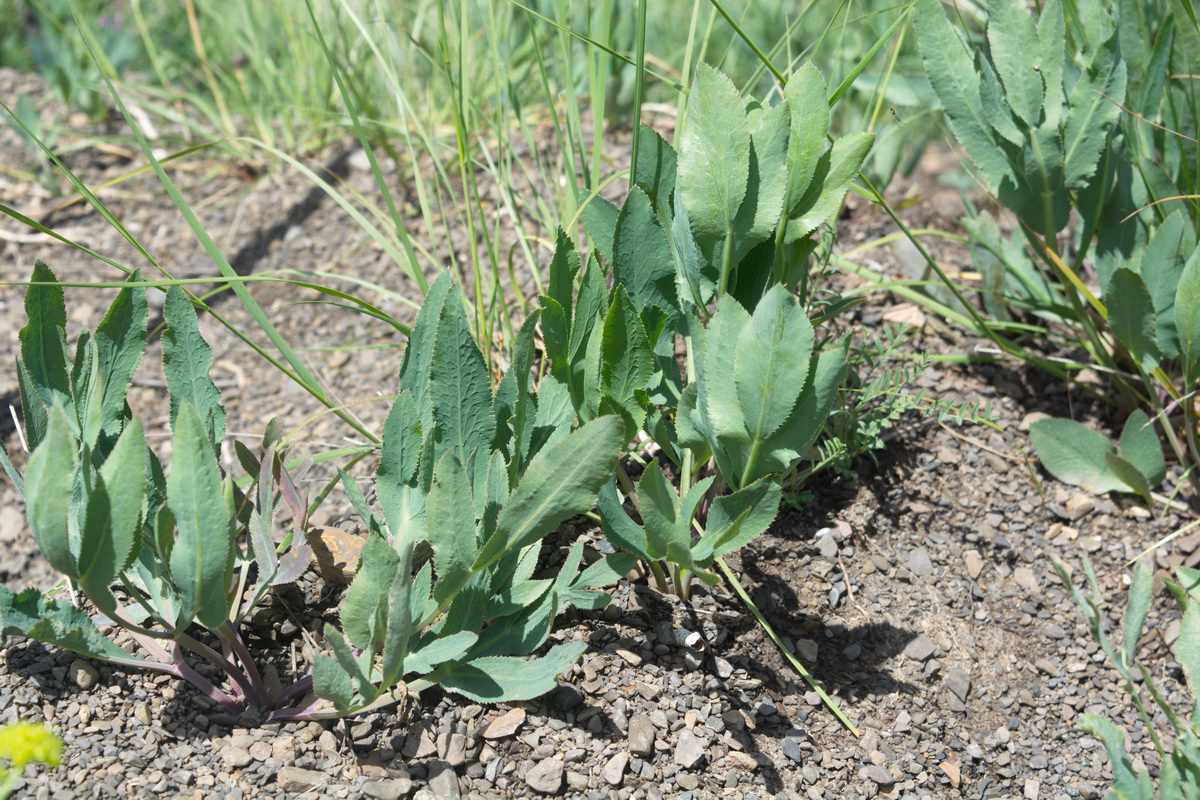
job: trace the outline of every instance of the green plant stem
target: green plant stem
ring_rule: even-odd
[[[641,112],[643,98],[643,89],[645,69],[645,47],[647,6],[650,0],[638,0],[637,18],[636,65],[632,127],[633,135],[631,149],[631,164],[630,185],[634,183],[636,179],[639,150]]]
[[[724,240],[718,287],[716,297],[718,300],[726,294],[732,265],[733,241],[733,223],[730,219],[726,225],[726,234]]]
[[[669,593],[670,589],[670,585],[660,563],[652,560],[647,561],[648,567],[655,579],[657,589],[663,594]]]
[[[779,637],[740,583],[736,575],[723,559],[719,557],[714,561],[721,569],[728,581],[759,624],[781,653],[849,731],[856,737],[860,735],[858,730],[850,721],[835,702],[824,690],[803,665],[783,644]]]

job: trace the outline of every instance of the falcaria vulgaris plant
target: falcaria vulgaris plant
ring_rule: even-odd
[[[774,107],[740,96],[728,77],[702,64],[689,96],[687,122],[677,141],[678,150],[644,127],[628,195],[620,209],[595,196],[582,215],[595,248],[581,259],[563,234],[559,238],[546,295],[541,298],[541,327],[552,371],[541,386],[564,386],[581,420],[617,413],[624,422],[626,439],[640,435],[662,455],[643,464],[636,484],[631,476],[635,459],[626,460],[600,492],[599,517],[608,539],[644,561],[660,589],[687,596],[691,575],[715,583],[714,561],[763,533],[778,512],[782,482],[817,442],[849,369],[843,344],[819,340],[808,311],[816,292],[809,273],[818,230],[835,213],[873,143],[871,134],[849,134],[827,146],[830,118],[827,86],[811,64],[792,74]]]
[[[286,469],[271,425],[258,458],[239,445],[239,460],[250,474],[250,492],[221,470],[217,457],[225,432],[225,412],[207,371],[212,359],[187,298],[176,286],[167,293],[163,350],[174,437],[170,464],[163,464],[148,447],[125,399],[146,345],[146,292],[136,274],[119,294],[94,335],[83,332],[71,357],[65,337],[66,304],[50,270],[39,262],[25,300],[30,322],[22,331],[18,371],[31,457],[22,475],[4,454],[4,468],[26,501],[31,531],[51,564],[67,577],[72,595],[0,589],[0,625],[5,635],[21,635],[107,662],[163,672],[188,680],[230,713],[256,709],[266,720],[335,717],[383,706],[435,684],[482,701],[527,699],[544,693],[583,650],[584,642],[560,643],[538,658],[524,659],[545,643],[556,614],[568,606],[602,607],[608,596],[591,588],[610,582],[633,566],[631,555],[608,556],[580,571],[583,549],[577,544],[554,577],[536,577],[542,540],[564,520],[591,508],[625,444],[623,423],[615,416],[600,417],[571,433],[573,414],[567,396],[530,387],[533,320],[523,328],[512,367],[494,390],[482,356],[468,332],[461,295],[446,273],[434,284],[413,330],[395,403],[386,421],[376,482],[379,514],[370,508],[354,481],[342,480],[369,529],[360,568],[340,608],[343,630],[326,627],[326,652],[312,654],[312,672],[283,689],[264,680],[238,629],[273,587],[299,578],[312,557],[303,537],[307,501]],[[281,500],[291,509],[293,529],[276,545],[275,511]],[[224,686],[206,679],[188,660],[207,659],[226,675]],[[125,649],[111,635],[125,630],[142,652]],[[433,556],[418,566],[414,561],[420,545]],[[95,610],[73,601],[78,592]]]

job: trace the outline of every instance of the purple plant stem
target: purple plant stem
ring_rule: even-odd
[[[250,703],[258,707],[265,707],[264,700],[250,683],[244,674],[239,671],[236,666],[216,651],[188,635],[176,632],[177,642],[202,655],[226,672]]]
[[[312,676],[304,676],[283,690],[275,702],[277,707],[282,707],[287,705],[296,699],[301,697],[312,689],[313,681]]]
[[[193,685],[229,713],[238,714],[245,710],[243,705],[232,698],[194,670],[183,660],[181,645],[177,642],[175,647],[174,658],[179,676]]]
[[[247,647],[235,628],[234,628],[228,620],[222,626],[223,637],[237,655],[244,668],[246,676],[261,698],[260,705],[266,705],[269,693],[258,669]]]

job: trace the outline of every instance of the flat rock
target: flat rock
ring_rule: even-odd
[[[906,561],[908,569],[915,575],[919,577],[930,577],[933,573],[933,567],[928,550],[924,547],[918,547],[910,552]]]
[[[1012,579],[1031,596],[1036,596],[1040,594],[1041,590],[1036,574],[1028,567],[1018,567],[1013,570]]]
[[[648,758],[653,754],[656,729],[650,717],[646,715],[636,715],[629,720],[628,733],[629,750],[632,755],[642,758]]]
[[[376,780],[368,781],[362,785],[361,790],[365,796],[379,800],[397,800],[408,795],[412,787],[412,779],[397,779],[395,780]]]
[[[428,772],[428,789],[440,800],[459,800],[461,794],[457,775],[452,767],[444,761],[435,759],[428,762],[427,768]]]
[[[1096,502],[1095,498],[1087,494],[1081,493],[1077,493],[1068,500],[1065,506],[1065,511],[1068,518],[1072,521],[1076,521],[1095,510],[1096,506]]]
[[[959,788],[961,781],[961,767],[957,763],[950,761],[940,763],[939,767],[947,777],[950,783],[952,788]]]
[[[292,766],[285,766],[280,769],[277,778],[280,790],[287,792],[307,792],[314,788],[328,786],[331,781],[329,775],[322,771],[308,769]]]
[[[498,739],[513,735],[526,720],[526,711],[522,708],[515,708],[492,720],[482,734],[485,739]]]
[[[620,787],[624,781],[624,777],[629,761],[629,754],[623,751],[619,751],[607,762],[602,771],[602,776],[607,783],[614,787]]]
[[[674,762],[684,769],[689,769],[695,766],[704,758],[706,751],[705,743],[690,730],[685,729],[680,735],[674,750]]]
[[[965,703],[970,692],[971,682],[970,676],[966,671],[959,668],[955,668],[948,671],[944,680],[944,685],[961,702]]]
[[[794,736],[786,736],[781,741],[780,745],[782,751],[787,758],[796,764],[802,764],[803,753],[800,747],[800,740]]]
[[[977,551],[973,550],[968,550],[964,555],[965,566],[969,578],[973,580],[977,580],[985,565],[985,561]]]
[[[929,638],[924,635],[918,635],[907,644],[903,651],[903,655],[910,659],[921,662],[926,661],[933,657],[936,652],[937,648],[936,644]]]
[[[868,779],[882,787],[889,787],[895,784],[896,781],[888,770],[883,766],[872,764],[866,768],[866,774]]]
[[[242,768],[247,766],[253,762],[254,758],[248,750],[238,747],[231,747],[224,748],[221,754],[221,760],[227,765],[236,768]]]
[[[564,762],[557,758],[547,758],[534,765],[525,775],[525,782],[531,789],[542,794],[552,795],[561,792],[563,786],[564,772]]]

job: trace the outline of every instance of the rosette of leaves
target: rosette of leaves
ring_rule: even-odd
[[[560,231],[542,307],[542,333],[555,382],[564,385],[581,420],[612,412],[623,418],[628,439],[643,430],[672,464],[682,486],[676,491],[657,462],[650,463],[635,486],[621,470],[601,493],[599,507],[604,530],[613,543],[647,561],[661,588],[668,588],[661,562],[668,564],[677,593],[686,594],[689,573],[716,581],[708,570],[716,558],[742,546],[766,529],[778,511],[780,480],[816,443],[847,371],[846,354],[836,348],[817,354],[813,325],[789,287],[805,283],[816,230],[835,213],[870,148],[871,134],[850,134],[828,146],[829,108],[824,80],[811,64],[793,74],[774,108],[740,96],[727,77],[703,65],[690,94],[687,123],[678,140],[679,152],[649,129],[643,129],[631,189],[620,210],[597,197],[583,211],[587,228],[613,280],[610,292],[598,258],[581,259]],[[640,524],[623,508],[620,488],[632,503]],[[715,474],[700,479],[700,472],[711,460]],[[683,346],[683,370],[676,354]]]
[[[168,291],[164,307],[163,366],[169,394],[173,447],[169,471],[146,445],[141,424],[133,418],[125,398],[146,345],[147,303],[137,273],[118,294],[95,333],[81,332],[72,357],[65,337],[66,311],[63,294],[49,268],[38,261],[24,302],[29,322],[21,331],[17,365],[27,441],[33,452],[22,476],[3,453],[3,466],[26,502],[30,529],[43,554],[99,611],[94,616],[58,593],[12,592],[0,586],[0,624],[4,635],[22,635],[104,661],[163,672],[188,680],[231,713],[253,708],[269,711],[288,698],[268,689],[236,628],[272,586],[296,580],[311,556],[302,536],[281,556],[270,534],[277,482],[285,485],[296,524],[302,527],[304,505],[275,452],[272,433],[268,431],[265,456],[256,463],[257,491],[245,495],[217,463],[226,417],[217,388],[207,374],[213,356],[199,332],[192,305],[177,286]],[[185,651],[209,661],[226,673],[230,686],[220,689],[183,660]],[[145,653],[135,656],[104,632],[123,627]],[[238,543],[242,532],[249,533],[249,546]],[[244,591],[249,585],[252,599],[243,604]],[[194,627],[209,633],[192,636]]]
[[[1095,640],[1119,674],[1162,762],[1156,779],[1136,769],[1126,747],[1127,733],[1102,714],[1083,714],[1076,727],[1102,741],[1108,754],[1114,781],[1106,797],[1122,800],[1195,800],[1200,797],[1200,728],[1197,724],[1200,678],[1200,570],[1179,566],[1176,571],[1176,580],[1161,579],[1182,613],[1179,635],[1174,645],[1174,656],[1182,669],[1184,681],[1194,700],[1189,714],[1179,714],[1155,679],[1160,670],[1153,670],[1137,659],[1137,646],[1151,608],[1155,581],[1152,569],[1144,558],[1135,570],[1126,607],[1121,617],[1122,643],[1118,647],[1110,639],[1104,625],[1106,618],[1099,605],[1100,592],[1093,568],[1086,554],[1082,556],[1089,594],[1076,587],[1063,561],[1051,554],[1053,566],[1082,613]],[[1151,713],[1156,705],[1170,725],[1170,731],[1159,730]],[[1164,744],[1164,732],[1175,738],[1170,751]],[[1145,688],[1151,699],[1148,703],[1140,686]]]
[[[303,714],[354,713],[401,700],[406,693],[437,685],[483,703],[529,699],[545,693],[585,649],[585,642],[560,643],[536,658],[524,658],[544,645],[557,614],[569,607],[600,608],[609,597],[593,589],[616,580],[634,565],[631,555],[607,555],[581,571],[583,547],[576,543],[554,575],[538,577],[537,568],[544,538],[567,519],[592,509],[601,486],[609,479],[627,440],[620,416],[599,416],[571,432],[575,415],[566,390],[550,376],[534,390],[531,377],[536,313],[517,336],[512,365],[493,390],[486,363],[468,328],[459,289],[445,272],[432,286],[419,313],[401,369],[400,391],[384,425],[381,458],[375,476],[379,513],[370,507],[353,480],[343,481],[369,533],[358,572],[341,608],[342,630],[325,629],[330,652],[316,655],[312,685],[318,698]]]

